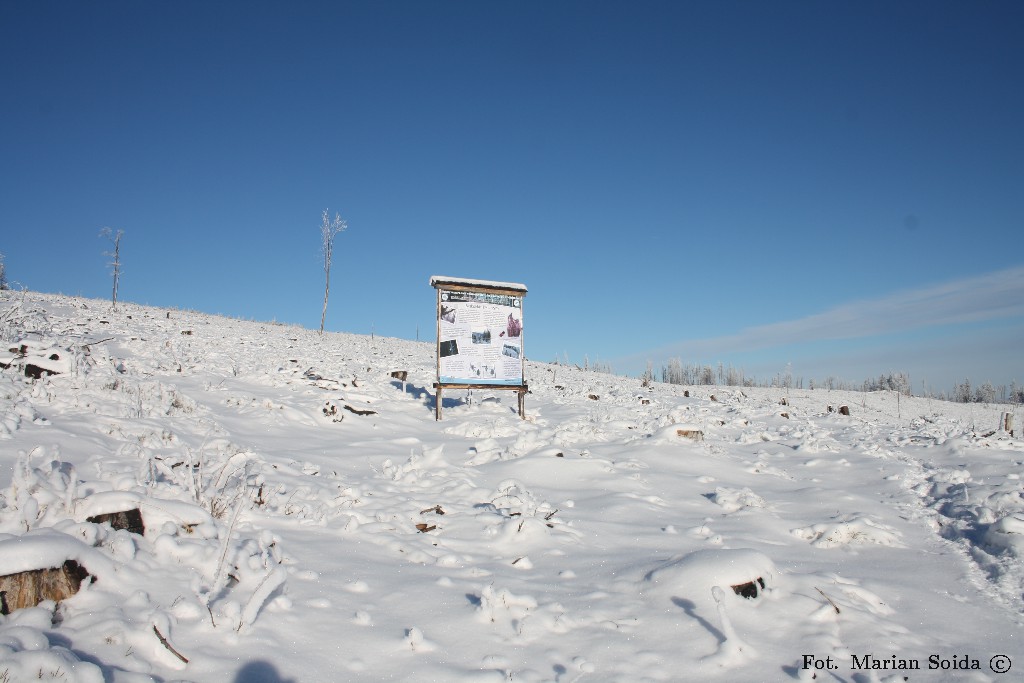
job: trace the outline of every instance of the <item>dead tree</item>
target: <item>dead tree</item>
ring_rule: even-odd
[[[341,219],[337,212],[333,219],[329,219],[329,210],[325,209],[322,214],[321,234],[322,240],[322,251],[324,259],[325,285],[325,291],[320,329],[320,334],[323,335],[329,294],[330,272],[332,263],[334,238],[341,232],[347,229],[347,222]]]
[[[121,273],[121,265],[119,253],[120,246],[120,242],[124,234],[123,230],[118,230],[115,234],[109,227],[105,227],[101,231],[99,236],[108,239],[112,244],[113,252],[104,252],[104,255],[112,259],[108,264],[111,268],[113,279],[112,304],[112,310],[116,310],[116,305],[119,282],[119,278]]]

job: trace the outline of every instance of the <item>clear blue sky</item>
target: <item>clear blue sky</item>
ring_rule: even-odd
[[[433,340],[435,324],[431,274],[526,283],[525,352],[534,360],[600,361],[633,375],[678,356],[684,363],[733,364],[751,375],[835,376],[856,381],[888,371],[908,371],[915,386],[949,387],[957,380],[1024,381],[1024,2],[923,2],[93,2],[0,0],[0,245],[11,280],[35,290],[108,298],[111,286],[100,229],[124,230],[121,300],[318,327],[323,293],[319,224],[324,207],[350,223],[336,241],[327,329]]]

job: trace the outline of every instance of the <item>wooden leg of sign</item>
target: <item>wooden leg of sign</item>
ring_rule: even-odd
[[[516,393],[518,393],[518,400],[519,416],[523,419],[525,419],[525,392],[520,390]]]
[[[442,405],[442,388],[440,385],[436,385],[435,398],[435,420],[438,421],[441,419]]]

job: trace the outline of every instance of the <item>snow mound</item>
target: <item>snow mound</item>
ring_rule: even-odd
[[[116,580],[116,568],[113,562],[104,554],[74,537],[51,528],[45,528],[26,532],[19,536],[7,534],[0,534],[0,576],[41,569],[59,568],[68,560],[75,561],[101,580]]]
[[[1018,557],[1024,557],[1024,513],[1015,513],[1000,519],[989,527],[985,534],[985,542],[992,547],[1009,550]]]
[[[764,508],[768,507],[766,501],[748,488],[737,489],[726,487],[718,487],[714,493],[707,495],[708,499],[720,506],[727,512],[736,512],[745,508]]]
[[[712,590],[716,587],[726,589],[726,594],[736,594],[732,587],[754,584],[756,593],[760,595],[761,589],[770,589],[777,584],[780,574],[771,559],[762,553],[751,549],[702,549],[669,561],[647,573],[640,591],[649,595],[688,599],[700,603],[706,603],[712,599]]]
[[[791,530],[794,536],[811,541],[811,545],[821,548],[832,548],[850,545],[866,545],[873,544],[885,546],[901,546],[898,533],[892,528],[865,516],[856,516],[850,519],[834,522],[817,524]]]

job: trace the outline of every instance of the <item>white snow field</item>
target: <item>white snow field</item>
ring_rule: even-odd
[[[0,293],[0,473],[0,577],[77,562],[88,574],[76,595],[0,615],[0,681],[130,682],[499,681],[1022,681],[1024,601],[1024,440],[997,428],[1005,411],[1022,423],[1018,406],[964,405],[896,395],[754,388],[670,386],[530,361],[525,421],[518,418],[515,392],[446,392],[442,421],[435,421],[432,386],[436,369],[433,343],[340,334],[136,305],[30,292]],[[138,508],[145,533],[86,520]],[[389,373],[408,370],[405,385]]]

